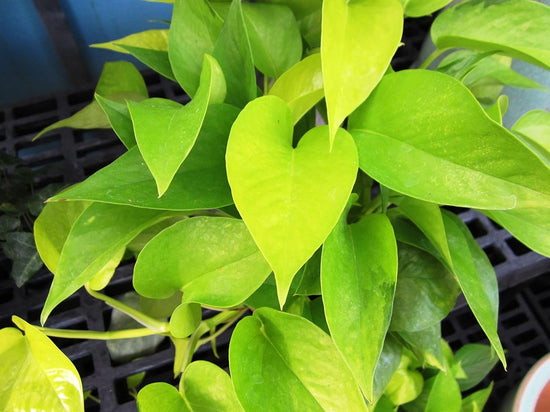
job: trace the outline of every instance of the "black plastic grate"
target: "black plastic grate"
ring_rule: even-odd
[[[75,112],[93,99],[92,87],[0,109],[0,150],[20,157],[26,165],[41,171],[36,186],[55,182],[67,184],[78,182],[115,159],[126,150],[111,131],[74,131],[70,129],[60,129],[33,142],[32,138],[42,128]],[[85,391],[91,391],[92,396],[100,400],[100,405],[90,398],[86,402],[86,411],[136,411],[136,405],[126,383],[128,377],[141,372],[146,372],[143,384],[158,381],[173,382],[172,365],[174,350],[168,340],[163,341],[154,354],[129,363],[118,364],[113,362],[103,341],[83,341],[64,339],[53,339],[75,364],[82,378]],[[550,351],[550,284],[539,276],[524,289],[515,289],[502,295],[500,330],[503,345],[508,349],[509,369],[508,375],[496,368],[491,377],[497,381],[491,402],[502,397],[502,393],[514,384],[540,355]],[[468,209],[450,208],[464,220],[495,266],[501,289],[505,290],[550,270],[550,261],[531,251],[482,214]],[[17,315],[36,325],[53,276],[45,270],[33,278],[21,289],[16,287],[9,276],[10,262],[0,256],[0,328],[12,326],[11,315]],[[111,309],[81,290],[68,299],[53,312],[48,322],[49,327],[98,330],[107,330],[110,321]],[[459,306],[443,324],[443,331],[454,347],[469,342],[484,341],[484,336],[468,309]],[[426,18],[406,22],[404,40],[405,46],[400,48],[391,66],[397,70],[409,67],[417,56],[432,19]],[[189,100],[178,86],[154,73],[146,73],[145,77],[151,96],[168,98],[184,103]],[[112,283],[106,288],[105,293],[111,296],[119,296],[131,290],[132,263],[119,268]],[[216,359],[208,347],[203,348],[194,358],[214,361],[222,367],[228,366],[227,353],[229,333],[218,339],[220,359]]]

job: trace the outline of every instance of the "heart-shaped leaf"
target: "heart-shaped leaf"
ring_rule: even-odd
[[[183,89],[192,98],[198,90],[200,80],[204,54],[212,54],[217,39],[223,23],[221,20],[205,1],[187,0],[175,0],[168,41],[170,63],[175,77]]]
[[[194,332],[199,325],[202,319],[202,312],[200,304],[190,303],[192,304],[182,303],[174,310],[170,318],[170,331],[171,335],[177,338],[186,338]]]
[[[195,96],[191,102],[184,106],[170,100],[155,98],[136,103],[128,101],[128,106],[134,127],[135,136],[140,151],[157,184],[159,197],[165,193],[176,173],[192,149],[201,129],[209,103],[222,103],[226,94],[225,81],[221,69],[215,59],[205,54],[200,86]]]
[[[43,325],[51,312],[60,302],[68,297],[105,268],[114,257],[118,255],[121,249],[143,230],[156,223],[174,215],[169,212],[97,203],[87,208],[76,220],[66,240],[61,253],[52,284],[41,315],[41,321]]]
[[[540,160],[514,136],[504,128],[491,120],[467,88],[454,78],[437,72],[424,70],[406,70],[385,76],[368,100],[350,118],[349,127],[358,147],[360,167],[370,176],[389,188],[419,199],[435,203],[483,209],[510,209],[516,207],[536,207],[550,204],[550,172]]]
[[[548,41],[550,34],[550,7],[535,1],[521,0],[510,0],[490,1],[468,0],[446,10],[437,17],[432,26],[431,31],[432,40],[439,49],[459,47],[471,48],[484,51],[498,51],[550,70],[550,45]]]
[[[197,412],[215,411],[234,412],[244,412],[244,411],[237,398],[231,379],[227,373],[219,367],[209,362],[203,361],[196,361],[188,365],[183,374],[183,384],[182,386],[183,394],[192,411]]]
[[[168,297],[178,290],[184,291],[183,302],[195,302],[217,307],[229,307],[241,304],[248,297],[261,285],[270,273],[271,269],[256,246],[245,225],[241,220],[227,218],[197,217],[179,222],[162,232],[147,244],[140,254],[135,266],[133,280],[136,291],[145,297],[158,298]],[[163,260],[157,259],[162,254]]]
[[[288,107],[279,97],[265,96],[250,103],[239,115],[232,128],[228,144],[226,158],[228,177],[235,204],[258,246],[274,271],[277,282],[278,298],[282,308],[292,280],[296,273],[321,245],[337,222],[350,194],[357,172],[357,153],[351,137],[343,128],[339,130],[331,152],[329,147],[328,128],[324,126],[312,129],[302,137],[296,148],[292,147],[293,126],[292,115]]]
[[[31,325],[19,318],[14,316],[13,321],[25,334],[14,328],[5,328],[0,331],[0,371],[3,381],[0,391],[0,411],[42,411],[51,410],[69,412],[75,412],[84,411],[84,406],[81,380],[76,369],[69,359],[60,351],[50,339]]]
[[[329,336],[316,326],[302,317],[266,308],[262,308],[255,311],[253,316],[242,319],[235,329],[230,343],[229,356],[231,374],[237,395],[245,410],[250,411],[270,410],[275,411],[322,411],[331,410],[354,411],[366,411],[367,409],[353,376],[345,364]]]
[[[368,215],[355,224],[347,225],[347,209],[323,245],[321,285],[326,318],[333,340],[353,373],[367,399],[374,403],[373,384],[376,367],[383,348],[385,337],[390,323],[397,276],[397,246],[391,223],[385,215],[379,214]]]
[[[156,184],[137,147],[131,149],[112,163],[97,172],[81,183],[53,197],[48,201],[85,200],[146,208],[183,211],[217,208],[233,204],[225,170],[225,150],[230,128],[239,110],[229,105],[219,104],[210,106],[196,142],[185,162],[176,174],[167,192],[159,199]]]
[[[219,63],[223,71],[227,85],[227,103],[234,105],[241,108],[257,96],[257,91],[255,71],[251,48],[245,23],[242,9],[241,0],[233,0],[228,12],[223,26],[221,30],[213,51],[213,55]]]
[[[187,405],[183,397],[174,386],[164,382],[156,382],[146,386],[140,390],[137,396],[137,405],[140,412],[156,412],[160,411],[167,412],[193,412]]]
[[[366,0],[357,1],[333,0],[323,2],[321,52],[325,94],[330,132],[331,147],[338,128],[347,116],[355,110],[369,95],[385,73],[401,39],[403,24],[403,8],[397,0]]]
[[[296,64],[278,78],[270,90],[268,94],[277,96],[281,98],[286,102],[293,114],[294,123],[296,123],[318,102],[323,98],[324,94],[322,69],[321,64],[321,56],[318,52],[305,58]]]

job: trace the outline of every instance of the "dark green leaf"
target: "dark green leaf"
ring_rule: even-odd
[[[24,232],[11,232],[6,235],[5,241],[2,245],[3,251],[7,257],[13,261],[10,275],[18,287],[23,286],[37,271],[41,269],[43,264],[35,244],[32,233]]]
[[[498,358],[493,350],[490,346],[479,344],[467,344],[458,350],[454,357],[456,363],[458,363],[466,375],[466,379],[457,379],[461,391],[465,391],[477,385],[492,369],[498,361]]]

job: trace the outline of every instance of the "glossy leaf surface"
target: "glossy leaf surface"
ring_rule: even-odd
[[[459,412],[461,407],[461,397],[460,390],[456,381],[450,373],[439,372],[435,377],[429,379],[425,382],[425,386],[423,392],[427,394],[427,399],[424,409],[418,409],[418,411],[431,412],[439,412],[443,410],[450,412]],[[423,398],[422,394],[419,400]]]
[[[183,374],[183,394],[190,408],[194,412],[212,412],[216,411],[239,412],[244,411],[237,398],[231,379],[227,373],[219,367],[209,362],[203,361],[197,361],[188,365]]]
[[[202,319],[202,313],[200,305],[192,303],[190,304],[182,303],[175,309],[170,318],[170,334],[177,338],[185,338],[192,334],[199,325]]]
[[[136,144],[135,136],[132,122],[126,102],[122,103],[108,99],[96,94],[95,97],[96,101],[107,116],[110,125],[124,145],[129,149],[135,146]],[[140,101],[145,99],[136,99],[133,101]]]
[[[347,209],[323,245],[321,284],[327,322],[334,342],[353,373],[367,399],[373,401],[373,383],[375,372],[390,322],[397,277],[397,247],[391,224],[386,216],[381,214],[374,214],[363,217],[358,223],[347,225]]]
[[[275,272],[280,306],[284,304],[289,287],[296,273],[321,245],[337,222],[350,194],[357,171],[356,151],[351,135],[340,129],[330,152],[327,127],[317,127],[304,134],[296,148],[292,148],[293,120],[289,108],[281,99],[274,96],[265,96],[250,103],[239,115],[232,128],[227,149],[227,172],[235,204],[258,246]]]
[[[539,207],[550,203],[550,173],[535,155],[505,129],[491,120],[465,86],[453,78],[437,72],[421,70],[407,70],[385,76],[366,103],[359,108],[350,119],[349,126],[358,148],[360,167],[369,175],[391,189],[419,199],[436,203],[483,209],[508,209],[521,206]],[[470,151],[464,147],[476,148]]]
[[[469,395],[463,399],[462,403],[461,412],[482,412],[487,401],[491,393],[493,386],[492,382],[487,388],[477,391]]]
[[[199,87],[204,54],[213,54],[215,44],[222,26],[222,21],[205,1],[187,0],[175,0],[174,5],[172,19],[169,34],[169,58],[174,75],[183,89],[189,96],[193,97]]]
[[[223,72],[227,86],[227,97],[226,102],[240,108],[244,107],[247,103],[256,97],[257,91],[254,63],[250,44],[242,10],[241,0],[234,0],[231,4],[223,26],[221,30],[213,51],[213,55],[219,63]]]
[[[401,337],[409,346],[418,358],[423,360],[425,365],[437,368],[445,371],[445,363],[442,350],[441,339],[441,328],[440,324],[435,324],[424,330],[410,332],[406,331],[398,332]]]
[[[165,230],[148,243],[139,256],[134,271],[134,288],[143,296],[154,298],[168,297],[178,290],[184,291],[183,302],[195,302],[217,307],[231,307],[241,303],[260,287],[269,274],[271,270],[242,221],[237,219],[206,217],[196,217],[179,222]],[[157,259],[159,255],[163,256],[162,260]]]
[[[50,410],[72,412],[84,411],[82,384],[76,368],[70,361],[54,344],[50,339],[31,325],[19,318],[14,316],[13,321],[25,334],[14,328],[5,328],[0,331],[0,371],[4,383],[0,387],[0,409],[4,411],[46,411]]]
[[[255,311],[253,316],[242,319],[236,327],[230,344],[229,357],[231,374],[237,395],[245,410],[250,411],[306,410],[311,411],[337,410],[366,411],[366,405],[352,375],[328,335],[304,318],[271,309],[262,308]]]
[[[140,73],[131,63],[123,61],[106,63],[102,72],[94,93],[105,97],[109,97],[123,102],[125,97],[130,96],[134,97],[137,96],[147,97],[148,93],[145,83]],[[64,127],[68,127],[80,129],[110,128],[110,124],[105,114],[97,102],[94,101],[68,118],[56,122],[42,130],[34,139],[36,139],[45,133],[49,131]]]
[[[400,365],[402,357],[402,344],[390,335],[387,335],[384,344],[383,349],[377,364],[374,381],[374,400],[380,399],[390,381],[391,381],[392,377]]]
[[[233,204],[225,170],[225,150],[231,125],[237,114],[237,109],[228,105],[213,105],[209,107],[200,133],[194,146],[183,165],[176,174],[169,188],[163,196],[159,198],[156,184],[137,147],[131,149],[111,164],[102,169],[81,183],[54,197],[49,201],[86,200],[122,205],[129,205],[142,208],[173,210],[192,210],[217,208]]]
[[[299,120],[313,107],[323,98],[324,94],[322,69],[321,64],[321,56],[318,52],[305,58],[296,64],[278,78],[269,91],[270,95],[278,96],[286,102],[292,113],[295,124]]]
[[[434,258],[421,250],[399,243],[399,270],[392,317],[391,329],[397,331],[418,331],[426,329],[439,322],[449,313],[454,306],[459,290],[457,283],[450,272]]]
[[[537,2],[524,0],[506,0],[490,2],[475,0],[466,1],[446,10],[437,17],[431,28],[431,35],[434,43],[439,49],[457,47],[470,48],[487,51],[498,51],[550,70],[550,46],[547,40],[550,35],[550,7]]]
[[[226,93],[225,82],[221,69],[215,60],[206,54],[204,62],[199,89],[191,102],[184,106],[167,99],[154,98],[138,103],[127,102],[134,127],[137,144],[141,153],[157,184],[159,197],[165,193],[181,165],[187,157],[193,147],[201,129],[209,103],[222,103]]]
[[[145,228],[171,216],[168,212],[129,207],[97,203],[85,210],[75,222],[66,240],[61,253],[52,284],[41,315],[41,322],[44,323],[51,312],[59,303],[68,297],[96,275],[101,272],[104,268],[120,250]]]
[[[461,391],[465,391],[475,386],[483,380],[496,364],[498,362],[498,358],[490,346],[479,344],[467,344],[460,348],[454,356],[456,364],[457,362],[466,375],[466,378],[462,379],[457,379]]]
[[[253,58],[255,66],[268,77],[277,78],[295,64],[299,62],[302,56],[302,41],[298,24],[290,8],[281,5],[254,3],[245,3],[242,5]]]
[[[330,132],[331,147],[338,128],[347,116],[355,110],[369,95],[384,74],[401,40],[403,24],[403,9],[397,0],[364,0],[358,1],[334,0],[323,2],[321,52],[325,94]]]
[[[524,115],[513,125],[511,130],[550,168],[550,113],[544,110],[533,110]]]
[[[191,410],[186,403],[184,399],[175,387],[163,382],[156,382],[146,386],[139,391],[137,398],[137,404],[139,412],[157,412],[161,411],[170,412],[191,412]]]
[[[486,255],[473,237],[465,224],[456,215],[444,210],[443,217],[455,274],[462,291],[472,311],[504,366],[507,367],[504,352],[497,333],[498,301],[499,303],[498,286],[494,270]]]

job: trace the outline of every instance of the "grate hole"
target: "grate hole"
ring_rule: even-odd
[[[17,107],[13,109],[13,115],[15,119],[34,115],[43,114],[48,111],[53,111],[57,109],[57,105],[55,99],[46,100],[22,106]]]
[[[521,256],[526,254],[530,252],[531,250],[522,243],[516,239],[514,238],[510,238],[506,240],[506,242],[516,256]]]
[[[5,115],[4,111],[0,111],[0,123],[3,123],[5,120]]]
[[[464,213],[470,210],[471,209],[461,207],[451,206],[444,206],[443,208],[452,212],[458,215],[462,213]]]
[[[476,219],[466,223],[470,231],[474,237],[474,238],[478,238],[486,235],[488,232],[480,220]]]
[[[159,74],[155,72],[152,71],[144,75],[144,80],[148,87],[159,84],[161,82],[161,78]]]
[[[496,229],[499,230],[503,230],[503,227],[497,223],[491,220],[490,221],[491,225]]]
[[[2,302],[2,304],[6,303],[12,300],[14,295],[13,294],[13,289],[11,288],[3,288],[1,289],[0,290],[0,302]]]
[[[506,259],[500,249],[493,245],[491,245],[483,249],[489,259],[492,265],[495,266],[502,263],[506,261]]]
[[[502,318],[501,322],[504,328],[509,329],[522,324],[528,321],[529,320],[527,316],[523,313],[518,313],[506,319]]]
[[[89,376],[93,374],[95,370],[94,367],[93,358],[91,354],[86,354],[88,355],[81,356],[77,358],[71,358],[71,360],[74,364],[78,371],[80,376],[83,377]]]
[[[85,103],[90,103],[94,98],[94,90],[90,89],[86,89],[88,90],[84,90],[74,93],[70,94],[67,96],[67,100],[70,105],[73,105]]]
[[[101,411],[101,407],[100,403],[98,403],[97,399],[99,399],[98,391],[96,388],[92,388],[90,393],[91,397],[87,397],[84,403],[85,412],[99,412]]]
[[[468,334],[468,342],[474,342],[481,343],[485,341],[486,341],[485,334],[480,330],[476,331],[476,332]]]
[[[532,330],[528,330],[524,332],[511,338],[511,340],[514,344],[519,345],[527,343],[531,341],[536,338],[537,338],[537,333]]]
[[[80,300],[78,295],[73,295],[62,302],[51,312],[50,317],[51,319],[55,316],[74,309],[78,308],[80,304]],[[28,311],[28,316],[29,322],[36,322],[39,320],[42,309],[42,304],[41,306],[32,308]]]
[[[11,321],[11,316],[1,316],[0,319],[0,329],[2,329],[8,327],[14,327],[13,323]]]
[[[548,349],[543,345],[542,344],[538,344],[538,345],[533,346],[521,351],[520,354],[525,358],[529,358],[534,360],[538,360],[539,359],[548,353]]]

